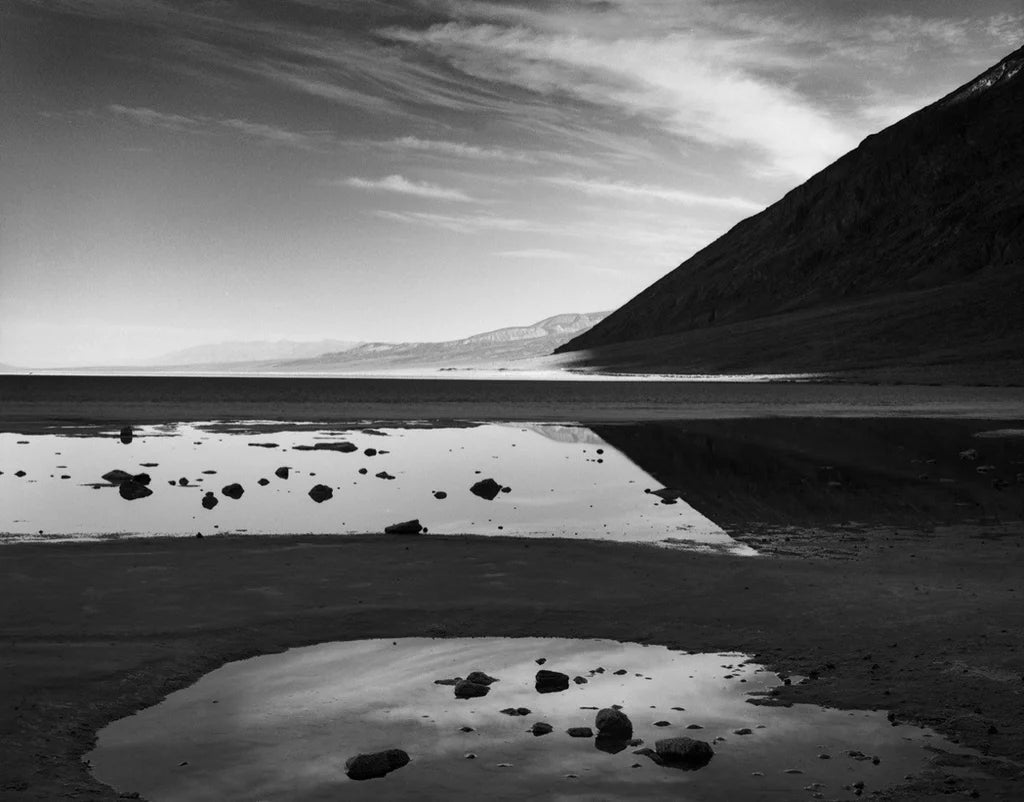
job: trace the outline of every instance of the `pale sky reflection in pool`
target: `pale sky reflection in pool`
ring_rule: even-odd
[[[216,533],[376,533],[391,524],[416,518],[433,533],[581,538],[656,543],[750,555],[754,553],[682,500],[667,506],[643,489],[658,489],[657,482],[586,427],[548,424],[503,424],[375,429],[380,435],[358,428],[342,430],[253,423],[245,424],[181,424],[138,428],[131,444],[121,444],[116,431],[74,432],[74,436],[0,434],[0,531],[4,540],[79,538],[93,536]],[[93,488],[105,473],[114,468],[150,474],[153,496],[125,502],[114,487]],[[470,493],[470,485],[489,476],[512,490],[489,502]],[[357,452],[296,451],[293,446],[345,440],[359,447]],[[332,487],[334,497],[317,505],[307,493],[319,483]],[[237,481],[246,491],[238,501],[222,495],[221,488]],[[205,491],[214,491],[220,503],[211,511],[200,506]],[[287,481],[274,475],[281,465],[292,469]],[[187,488],[176,485],[181,476],[190,480]],[[443,501],[434,497],[434,490],[448,493]],[[252,443],[276,443],[277,447],[255,447]],[[368,448],[389,453],[365,456]],[[383,471],[395,479],[376,478]]]
[[[696,801],[811,798],[808,787],[830,799],[855,799],[852,784],[863,781],[866,794],[899,783],[905,775],[925,769],[929,747],[957,750],[934,733],[907,725],[891,726],[884,711],[842,711],[801,704],[788,708],[749,705],[746,700],[780,683],[780,679],[738,654],[686,654],[661,647],[596,640],[479,638],[473,639],[406,638],[321,644],[227,664],[153,707],[116,722],[99,732],[97,749],[87,757],[97,778],[120,791],[138,791],[154,802],[223,800],[498,799],[575,799],[670,798]],[[690,772],[661,767],[628,748],[613,755],[596,749],[594,739],[568,737],[567,727],[594,726],[594,708],[620,704],[647,747],[660,738],[688,736],[714,743],[715,756],[705,768]],[[344,775],[348,756],[397,747],[411,755],[410,764],[381,779],[357,782]],[[456,700],[451,687],[434,684],[435,679],[465,676],[476,668],[500,679],[483,698]],[[589,680],[562,692],[539,695],[533,688],[538,658],[545,658],[544,668]],[[527,730],[539,720],[551,724],[555,731],[537,738]],[[510,718],[499,710],[528,707],[531,715]],[[846,754],[851,750],[880,758],[878,764]]]

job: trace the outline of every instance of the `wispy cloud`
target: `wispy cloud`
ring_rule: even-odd
[[[506,258],[534,260],[567,260],[579,258],[578,255],[562,250],[542,248],[532,248],[528,249],[524,249],[500,251],[494,253],[495,256]]]
[[[374,191],[381,191],[437,200],[464,202],[470,202],[474,199],[462,191],[457,189],[443,187],[425,182],[414,182],[396,174],[379,179],[366,179],[358,177],[350,177],[334,183],[358,189]]]
[[[657,186],[632,184],[625,182],[618,182],[565,177],[549,177],[542,180],[551,184],[572,189],[594,197],[627,199],[654,200],[696,206],[706,206],[754,212],[764,208],[764,204],[737,197],[723,197]]]
[[[463,159],[524,163],[529,164],[536,163],[536,158],[526,153],[502,147],[482,147],[460,142],[424,139],[413,136],[402,136],[384,143],[386,146],[402,150]]]
[[[299,132],[264,123],[235,118],[220,119],[202,115],[191,116],[164,112],[145,107],[127,107],[116,103],[106,106],[107,111],[116,116],[144,126],[195,134],[206,134],[230,132],[244,139],[257,143],[310,151],[319,150],[335,141],[335,137],[329,132]]]
[[[479,214],[451,215],[429,212],[396,212],[384,210],[374,211],[374,216],[384,219],[399,222],[416,224],[458,233],[473,234],[484,232],[551,233],[563,230],[556,226],[549,225],[526,219]]]

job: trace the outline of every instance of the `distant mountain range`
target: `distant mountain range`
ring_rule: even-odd
[[[144,362],[144,364],[154,366],[197,365],[268,360],[283,360],[309,358],[330,352],[340,352],[358,345],[358,342],[331,340],[304,342],[282,340],[280,341],[252,341],[206,344],[171,352]]]
[[[1024,381],[1024,51],[1023,47],[954,92],[873,136],[762,212],[743,221],[593,327],[556,350],[574,353],[579,366],[606,370],[693,373],[779,372],[844,372],[886,379],[952,381]]]
[[[507,327],[456,340],[440,342],[353,342],[328,340],[310,343],[280,342],[248,342],[205,345],[180,351],[149,361],[144,369],[156,368],[169,371],[357,373],[406,370],[513,369],[528,367],[528,361],[547,357],[559,345],[603,319],[607,312],[556,315],[527,326]]]

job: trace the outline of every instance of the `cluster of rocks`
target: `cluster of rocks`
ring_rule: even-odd
[[[488,478],[474,483],[470,488],[470,492],[477,496],[486,500],[491,501],[497,497],[499,493],[511,493],[511,488],[500,484],[492,478]]]
[[[435,684],[452,686],[455,698],[462,699],[479,698],[487,695],[492,684],[499,681],[497,677],[492,677],[480,670],[473,670],[465,678],[459,677],[447,679],[435,680]]]

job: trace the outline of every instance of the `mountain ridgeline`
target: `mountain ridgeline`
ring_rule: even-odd
[[[605,369],[686,372],[858,372],[888,378],[979,381],[997,378],[1024,379],[1024,114],[1024,51],[1022,47],[968,84],[873,136],[757,215],[743,221],[596,325],[557,349],[557,353],[582,351],[579,364]]]

